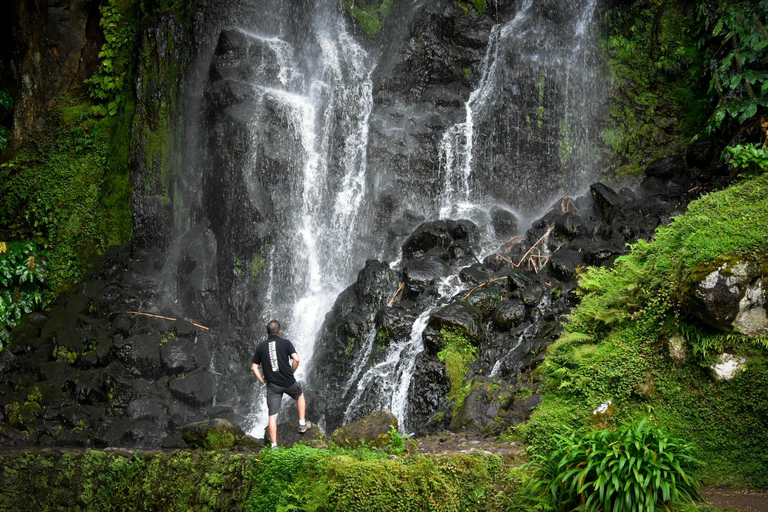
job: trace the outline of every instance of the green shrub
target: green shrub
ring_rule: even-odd
[[[751,118],[758,122],[757,110],[768,107],[768,54],[765,50],[768,45],[768,32],[764,26],[768,21],[768,0],[749,1],[739,0],[703,0],[698,3],[698,13],[702,44],[707,50],[707,57],[713,62],[710,83],[710,93],[718,97],[717,107],[710,119],[708,130],[723,127],[729,122],[732,129],[742,130],[740,126]]]
[[[679,439],[670,438],[662,431],[643,422],[620,427],[616,430],[594,430],[582,436],[558,436],[559,449],[547,456],[535,455],[531,464],[534,469],[534,482],[531,487],[534,498],[545,510],[621,511],[651,511],[684,502],[701,501],[700,487],[693,476],[697,462],[691,455],[692,446]]]
[[[42,287],[47,275],[46,261],[41,257],[33,243],[29,242],[0,242],[0,349],[4,346],[8,338],[8,330],[19,322],[23,313],[27,313],[45,306],[46,302],[43,295]]]

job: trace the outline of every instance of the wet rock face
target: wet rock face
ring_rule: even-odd
[[[83,0],[61,0],[42,2],[29,2],[18,0],[4,4],[4,21],[0,26],[11,38],[0,52],[2,59],[11,70],[13,84],[9,87],[3,82],[3,90],[13,96],[15,101],[15,112],[13,118],[13,135],[8,152],[16,151],[32,132],[45,128],[45,112],[51,100],[58,94],[72,92],[96,71],[99,63],[98,55],[103,39],[99,23],[100,14],[97,5]]]
[[[640,237],[651,238],[656,227],[684,209],[688,202],[710,187],[698,179],[696,172],[677,172],[669,182],[649,175],[638,190],[622,189],[616,191],[600,183],[592,186],[588,195],[578,198],[562,197],[522,235],[505,242],[481,262],[451,257],[457,247],[467,254],[478,249],[471,243],[482,228],[451,221],[427,222],[416,228],[403,242],[400,269],[383,271],[391,293],[378,296],[376,300],[362,300],[355,290],[365,279],[343,293],[326,319],[318,348],[322,363],[312,367],[310,388],[318,392],[316,413],[333,429],[348,418],[357,419],[388,399],[384,387],[399,377],[403,365],[384,370],[389,351],[413,342],[415,319],[428,312],[421,335],[422,351],[406,357],[415,359],[405,409],[404,430],[426,435],[449,427],[458,430],[466,428],[485,433],[497,432],[526,419],[540,399],[532,372],[543,361],[546,347],[558,337],[564,316],[575,303],[576,274],[586,265],[610,264]],[[436,355],[446,348],[443,330],[466,339],[476,350],[474,360],[467,365],[465,385],[476,383],[476,393],[468,399],[462,411],[453,414],[454,405],[448,399],[450,384],[444,363]],[[489,389],[505,388],[522,381],[530,383],[532,389],[502,406],[490,398]],[[452,296],[441,297],[437,284],[451,275],[461,285]],[[752,292],[739,295],[752,297],[743,317],[752,320],[761,296],[752,282]],[[369,262],[364,273],[373,275],[372,270],[383,264]],[[387,376],[364,381],[365,376],[379,372]],[[682,159],[675,158],[664,164],[678,168]],[[658,180],[666,185],[659,187],[647,180]],[[360,345],[359,341],[367,333],[369,341]],[[349,405],[356,394],[360,403]]]
[[[245,418],[236,412],[248,410],[252,382],[246,377],[247,355],[240,360],[229,344],[236,335],[232,331],[206,330],[182,319],[174,320],[127,313],[135,311],[179,319],[180,313],[157,308],[154,304],[160,303],[161,283],[148,278],[145,273],[160,253],[137,253],[132,258],[127,249],[114,251],[100,261],[91,279],[60,298],[49,313],[27,315],[11,335],[11,346],[0,353],[0,411],[0,444],[41,444],[51,446],[120,446],[150,448],[183,447],[179,429],[184,425],[214,414],[244,426]]]
[[[369,357],[382,350],[379,346],[386,342],[380,338],[377,344],[374,317],[398,291],[399,276],[385,263],[369,260],[359,274],[356,282],[340,294],[327,316],[317,340],[311,369],[308,376],[308,388],[321,399],[308,399],[309,418],[325,417],[327,429],[334,429],[341,425],[349,389],[347,385],[357,369],[354,362],[369,350]],[[399,332],[399,320],[390,314],[388,328],[393,332]],[[388,338],[390,331],[382,331],[381,338]]]

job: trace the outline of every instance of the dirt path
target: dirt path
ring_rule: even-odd
[[[438,435],[414,439],[418,447],[418,452],[423,454],[442,455],[449,455],[482,452],[488,455],[495,454],[507,459],[521,460],[523,448],[515,442],[501,442],[469,434],[460,434],[449,432],[445,432]]]
[[[711,488],[704,491],[705,499],[716,508],[727,510],[735,510],[749,512],[768,512],[768,492],[759,492],[741,491],[724,488]]]

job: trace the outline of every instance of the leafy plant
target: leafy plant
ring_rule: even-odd
[[[94,75],[85,81],[90,85],[90,93],[92,97],[104,102],[93,107],[93,112],[99,116],[115,115],[120,107],[125,101],[128,93],[124,88],[129,81],[131,62],[131,57],[137,29],[135,21],[131,19],[129,15],[133,10],[135,0],[108,0],[100,6],[101,17],[100,24],[104,32],[105,41],[99,53],[100,63],[99,67]]]
[[[19,322],[23,313],[27,313],[45,306],[45,302],[42,292],[42,286],[47,274],[45,261],[37,252],[34,244],[30,242],[0,242],[0,348],[6,343],[8,335],[8,330]]]
[[[613,511],[654,511],[657,507],[669,510],[670,505],[701,500],[700,487],[693,475],[698,463],[691,455],[692,446],[682,440],[669,437],[661,430],[642,422],[620,427],[616,430],[594,430],[584,435],[557,436],[559,448],[551,455],[534,455],[530,465],[535,470],[531,492],[540,509],[550,510]]]
[[[730,146],[726,148],[726,161],[738,169],[764,171],[768,170],[768,151],[764,146],[760,146],[756,144],[746,144],[744,145]]]
[[[768,17],[768,0],[702,0],[697,8],[701,26],[701,45],[707,48],[713,63],[710,84],[710,92],[718,95],[717,107],[710,120],[709,130],[723,126],[725,122],[734,121],[740,124],[756,116],[759,108],[768,107],[768,34],[765,27]]]

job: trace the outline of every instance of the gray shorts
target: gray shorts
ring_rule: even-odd
[[[269,417],[278,414],[281,409],[281,405],[283,394],[288,394],[292,399],[297,400],[301,396],[303,392],[300,384],[297,382],[289,387],[282,387],[275,384],[268,383],[267,390],[267,403]]]

